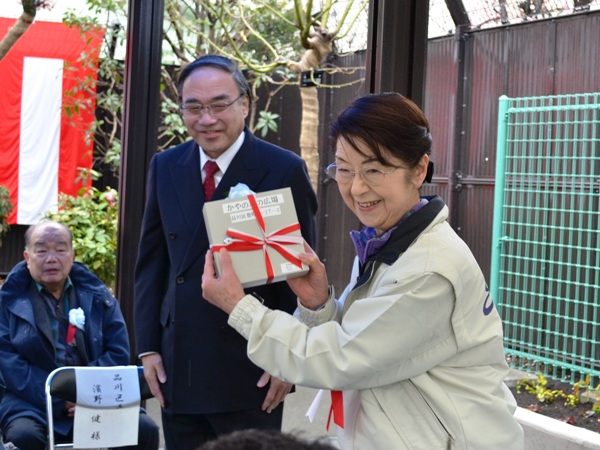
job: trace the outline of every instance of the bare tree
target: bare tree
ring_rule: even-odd
[[[163,58],[161,92],[162,121],[159,130],[159,150],[187,139],[179,108],[176,80],[179,69],[203,54],[218,53],[234,59],[246,73],[255,96],[262,95],[261,110],[256,109],[259,102],[253,102],[249,120],[250,130],[264,134],[269,130],[276,131],[278,115],[269,111],[271,100],[284,86],[299,86],[302,71],[311,74],[314,69],[321,68],[331,72],[344,72],[324,62],[335,47],[336,39],[341,39],[352,29],[359,15],[366,10],[369,0],[321,0],[317,9],[311,0],[165,0],[165,20],[163,28]],[[94,136],[97,155],[117,169],[119,164],[120,95],[122,62],[116,61],[110,51],[100,60],[96,104],[101,112],[89,133]],[[302,102],[301,136],[300,141],[301,155],[307,162],[313,185],[317,187],[319,164],[318,145],[319,107],[316,87],[303,87],[300,91]],[[124,40],[124,29],[97,22],[99,17],[124,17],[125,2],[121,0],[88,0],[90,17],[79,17],[74,14],[66,15],[65,21],[86,30],[93,21],[107,30],[105,48],[113,48],[112,43]],[[95,90],[96,86],[82,86],[77,88]],[[73,105],[81,109],[91,105]]]
[[[16,42],[27,30],[32,23],[36,15],[37,10],[45,8],[48,9],[52,6],[50,0],[22,0],[23,11],[13,27],[11,27],[0,43],[0,59],[1,61]]]
[[[177,27],[186,26],[199,38],[197,52],[217,52],[236,60],[253,74],[257,82],[266,81],[272,85],[293,84],[299,85],[302,73],[312,74],[315,69],[322,68],[324,62],[333,49],[335,41],[346,36],[352,29],[359,17],[368,7],[368,0],[323,0],[317,3],[310,0],[279,1],[257,0],[252,2],[242,1],[221,1],[195,0],[194,15],[180,8],[178,15],[171,15],[171,23]],[[307,163],[313,186],[317,189],[319,162],[318,142],[319,106],[317,91],[319,84],[313,79],[315,86],[303,87],[300,91],[302,106],[300,145],[301,155]],[[261,111],[262,118],[269,117],[267,111]],[[338,68],[327,67],[328,71],[342,71]],[[175,53],[181,50],[181,46],[172,48]],[[286,36],[288,42],[282,41],[281,36]],[[171,2],[182,6],[180,0]],[[174,8],[170,13],[175,14]]]

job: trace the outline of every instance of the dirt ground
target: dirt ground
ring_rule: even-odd
[[[581,403],[576,406],[565,405],[564,399],[559,398],[550,404],[546,404],[539,402],[535,394],[528,393],[523,387],[520,393],[517,393],[516,388],[510,388],[514,395],[519,406],[544,415],[570,424],[579,427],[600,433],[600,413],[594,413],[592,410],[592,403]],[[558,382],[552,380],[548,380],[547,388],[550,389],[562,390],[565,394],[573,394],[573,389],[571,384]]]

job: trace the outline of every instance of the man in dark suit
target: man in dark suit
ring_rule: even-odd
[[[310,245],[314,245],[317,201],[303,160],[293,153],[256,138],[245,125],[251,102],[251,91],[245,78],[233,62],[221,56],[207,55],[187,65],[179,76],[178,87],[184,122],[193,140],[155,155],[151,161],[147,189],[147,197],[138,258],[135,273],[135,326],[137,350],[152,392],[160,400],[166,445],[169,450],[191,450],[219,435],[245,428],[280,429],[284,399],[292,386],[272,377],[248,361],[245,340],[227,324],[227,315],[202,299],[201,280],[206,252],[209,246],[202,210],[205,201],[224,199],[236,183],[243,183],[256,193],[286,187],[291,187],[303,236]],[[252,288],[269,307],[293,312],[297,301],[286,282]],[[203,183],[207,176],[206,161],[215,161],[219,167],[215,175],[216,189],[210,198],[205,198]]]

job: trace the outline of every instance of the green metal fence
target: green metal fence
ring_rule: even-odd
[[[500,97],[490,289],[504,322],[505,349],[509,362],[513,367],[533,373],[540,372],[550,378],[574,383],[589,376],[592,388],[600,384],[600,298],[600,219],[600,93],[524,98]]]

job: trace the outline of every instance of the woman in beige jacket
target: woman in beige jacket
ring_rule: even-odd
[[[366,227],[351,234],[358,254],[350,283],[338,301],[328,284],[325,268],[310,249],[300,257],[311,268],[307,276],[287,281],[300,300],[295,317],[264,307],[258,298],[245,294],[232,268],[227,251],[220,251],[221,275],[215,278],[212,257],[207,257],[202,286],[204,298],[230,314],[229,324],[247,339],[249,359],[276,377],[304,386],[343,391],[343,428],[337,430],[343,449],[417,450],[448,449],[522,450],[524,433],[513,416],[514,409],[503,381],[508,369],[504,359],[502,325],[481,271],[470,250],[447,223],[448,210],[440,196],[420,197],[418,188],[433,175],[430,162],[431,138],[427,120],[416,104],[396,93],[363,96],[344,111],[332,127],[336,161],[327,168],[328,174],[337,181],[341,196]]]

